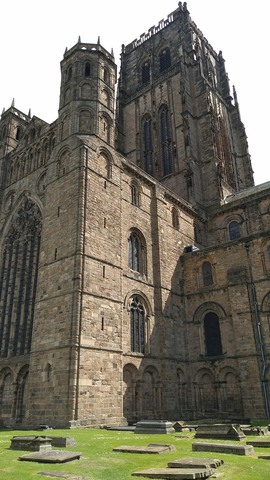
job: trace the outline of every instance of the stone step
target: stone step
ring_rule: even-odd
[[[188,468],[187,469],[181,468],[151,468],[153,469],[144,470],[137,472],[133,472],[131,476],[139,476],[147,478],[166,479],[170,480],[171,479],[180,479],[182,480],[203,479],[207,478],[214,473],[212,469],[192,468],[194,469]]]
[[[195,451],[206,451],[223,453],[236,454],[236,455],[249,456],[254,455],[254,449],[252,445],[239,445],[229,444],[198,442],[194,442],[196,443],[192,443],[192,450]]]

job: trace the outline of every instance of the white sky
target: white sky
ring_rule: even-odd
[[[96,43],[99,35],[101,45],[109,51],[113,49],[116,63],[119,64],[121,45],[130,43],[177,8],[179,0],[101,0],[82,0],[72,2],[68,0],[6,0],[1,3],[0,52],[0,110],[9,108],[14,97],[16,108],[27,114],[31,107],[31,113],[50,123],[57,119],[60,84],[60,64],[66,47],[70,48],[77,43],[79,35],[84,43]],[[191,17],[217,53],[222,50],[231,87],[235,85],[239,101],[241,117],[246,129],[256,185],[270,180],[269,153],[267,148],[269,131],[267,114],[270,110],[269,91],[269,26],[268,1],[264,0],[253,2],[249,0],[188,0],[187,4]]]

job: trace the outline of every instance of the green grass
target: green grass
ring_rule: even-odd
[[[52,471],[89,478],[89,480],[129,480],[141,477],[131,477],[132,472],[155,467],[166,467],[168,462],[174,460],[188,456],[220,458],[225,462],[215,471],[222,474],[222,480],[270,480],[270,461],[258,459],[258,455],[270,454],[270,449],[264,448],[256,448],[254,457],[245,457],[234,455],[203,452],[192,452],[193,433],[184,433],[147,435],[149,434],[138,434],[128,431],[116,431],[101,429],[75,429],[73,430],[55,430],[39,432],[35,431],[12,431],[8,430],[0,432],[0,480],[39,480],[53,477],[38,475],[43,471]],[[49,464],[19,461],[17,457],[30,452],[10,450],[11,438],[15,435],[40,435],[66,436],[74,438],[78,442],[76,446],[69,447],[65,450],[81,452],[81,459],[62,464]],[[113,448],[122,445],[147,445],[152,442],[171,444],[176,447],[176,451],[158,455],[112,452]],[[248,437],[248,439],[270,439],[270,435],[261,437]],[[246,442],[237,442],[238,445]],[[230,441],[226,443],[234,443]]]

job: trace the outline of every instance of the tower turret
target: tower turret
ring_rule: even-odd
[[[82,43],[79,36],[78,43],[70,49],[65,51],[63,59],[61,63],[61,84],[60,93],[59,116],[61,128],[60,135],[60,139],[64,139],[73,134],[90,134],[97,135],[110,145],[114,145],[114,103],[117,68],[114,60],[114,56],[102,47],[99,42],[96,44]]]

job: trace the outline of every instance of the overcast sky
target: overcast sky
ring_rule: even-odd
[[[178,0],[113,0],[105,0],[99,1],[83,0],[71,2],[67,0],[9,0],[1,3],[0,52],[0,110],[9,108],[14,97],[16,108],[26,113],[31,109],[31,113],[50,123],[57,119],[60,82],[60,64],[66,47],[70,48],[77,43],[79,35],[82,42],[96,43],[99,35],[102,46],[109,51],[113,49],[116,62],[119,66],[121,44],[128,44],[176,9],[178,5]],[[187,4],[191,17],[217,53],[222,50],[231,87],[235,86],[239,101],[241,117],[246,129],[256,185],[270,180],[270,163],[268,146],[269,124],[267,115],[270,110],[269,91],[269,33],[268,0],[258,0],[254,2],[247,0],[189,0]]]

